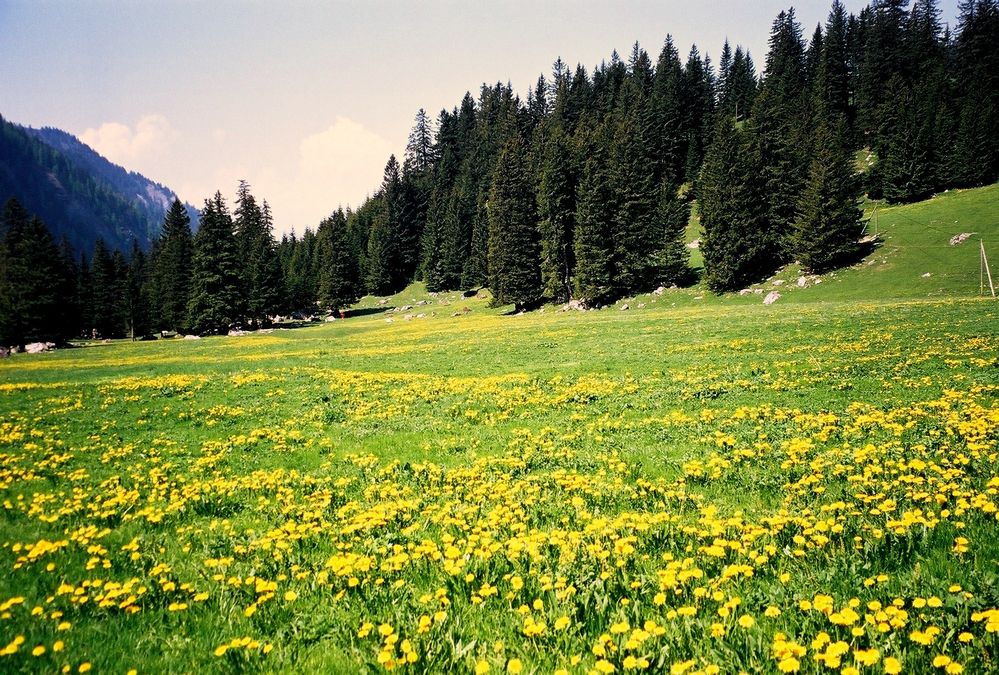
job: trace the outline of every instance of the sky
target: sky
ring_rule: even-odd
[[[771,22],[788,2],[768,0],[530,0],[345,0],[321,2],[317,0],[0,0],[0,116],[25,126],[53,126],[72,133],[112,161],[163,184],[197,207],[218,189],[231,200],[240,179],[248,179],[254,195],[271,205],[278,234],[313,226],[339,206],[357,206],[378,187],[389,154],[402,155],[417,110],[424,107],[434,118],[442,108],[454,108],[466,90],[476,93],[482,83],[510,82],[522,98],[558,56],[571,65],[582,63],[589,71],[615,49],[626,59],[636,39],[655,59],[669,33],[684,56],[693,43],[716,64],[724,40],[747,47],[762,70]],[[807,38],[828,13],[831,0],[801,0],[793,5]],[[955,24],[957,0],[941,0],[942,20]],[[845,0],[848,11],[858,12],[866,2]]]

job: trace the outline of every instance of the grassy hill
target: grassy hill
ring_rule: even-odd
[[[630,310],[672,307],[759,304],[768,291],[777,290],[783,295],[778,305],[796,302],[883,301],[897,299],[965,298],[978,296],[980,287],[979,240],[985,243],[995,283],[999,286],[999,183],[980,188],[948,191],[923,202],[892,206],[879,201],[865,204],[866,234],[878,234],[878,243],[872,251],[854,265],[822,276],[817,284],[811,276],[803,289],[797,285],[801,272],[797,265],[788,266],[766,281],[749,286],[756,293],[714,295],[703,285],[670,290],[661,296],[647,294],[619,301],[615,307],[628,303]],[[421,285],[415,284],[387,300],[386,306],[399,307],[430,299]],[[695,208],[686,236],[688,243],[698,241],[701,234]],[[487,308],[483,298],[461,299],[458,307]],[[358,309],[375,310],[383,298],[366,297],[358,305]],[[697,270],[703,263],[699,248],[691,248],[691,265]],[[957,245],[950,245],[951,238],[962,233],[972,233],[971,237]],[[459,294],[444,294],[456,302]]]

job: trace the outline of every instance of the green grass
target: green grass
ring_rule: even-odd
[[[600,311],[560,312],[555,307],[515,316],[479,297],[428,293],[417,284],[390,298],[364,298],[349,320],[246,336],[99,345],[0,361],[0,650],[23,638],[0,662],[2,672],[51,671],[91,664],[95,672],[383,672],[386,664],[412,672],[471,672],[482,663],[499,673],[518,660],[526,673],[635,667],[731,672],[826,671],[823,634],[848,646],[841,667],[877,655],[876,673],[893,657],[909,672],[945,672],[932,661],[944,655],[973,673],[995,670],[999,599],[996,591],[999,413],[999,303],[978,297],[977,242],[949,247],[950,235],[974,231],[995,242],[996,185],[878,211],[885,244],[864,262],[802,289],[785,283],[779,303],[765,308],[759,294],[714,296],[697,287],[632,298]],[[873,603],[904,609],[881,619]],[[405,639],[417,662],[400,665]]]

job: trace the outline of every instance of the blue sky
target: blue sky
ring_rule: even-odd
[[[481,82],[509,81],[522,96],[557,57],[592,68],[616,49],[626,57],[636,39],[655,58],[669,32],[684,55],[694,42],[716,62],[724,38],[749,48],[762,70],[771,21],[787,3],[770,1],[667,0],[623,2],[580,0],[489,1],[319,1],[67,0],[0,0],[0,114],[10,120],[35,127],[54,126],[74,133],[114,161],[176,189],[182,198],[198,205],[217,189],[230,196],[240,178],[249,179],[256,195],[271,202],[279,232],[313,226],[338,205],[357,204],[376,188],[389,152],[402,153],[416,111],[422,106],[432,114],[455,105],[466,90],[476,92]],[[832,0],[794,4],[806,36],[826,17]],[[957,0],[942,1],[943,20],[955,23]],[[848,10],[857,12],[866,3],[845,1]]]

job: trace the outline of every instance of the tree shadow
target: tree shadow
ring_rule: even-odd
[[[397,309],[393,306],[386,305],[384,306],[344,310],[344,314],[343,318],[347,319],[357,317],[367,316],[385,313]]]

